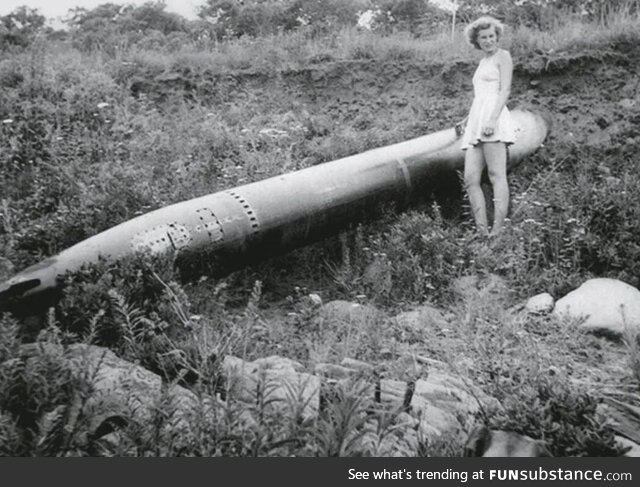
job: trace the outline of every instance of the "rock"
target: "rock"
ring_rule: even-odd
[[[624,457],[640,457],[640,445],[622,436],[616,435],[615,438],[618,443],[624,447],[630,448],[628,451],[624,453]]]
[[[105,422],[120,418],[124,424],[131,419],[143,425],[153,420],[159,407],[171,414],[166,426],[172,434],[177,434],[186,441],[197,432],[190,430],[193,425],[202,424],[209,414],[212,419],[224,417],[224,404],[221,400],[203,394],[198,396],[184,387],[164,383],[161,377],[137,365],[122,359],[106,348],[80,344],[71,345],[64,347],[51,344],[31,344],[23,346],[22,353],[26,360],[40,360],[43,353],[49,354],[50,358],[71,370],[78,383],[86,382],[91,385],[89,397],[85,399],[81,396],[68,415],[73,418],[88,418],[87,430],[92,434],[101,430]],[[316,417],[319,407],[320,378],[296,371],[303,366],[293,360],[276,356],[248,362],[236,357],[226,356],[221,367],[227,379],[227,397],[256,406],[259,397],[264,401],[264,414],[290,414],[288,407],[303,405],[301,413],[304,418]],[[241,423],[248,427],[256,422],[250,417],[252,409]],[[53,410],[49,417],[43,415],[43,421],[52,420],[57,413]]]
[[[257,359],[252,363],[256,365],[261,368],[275,370],[279,370],[288,371],[293,373],[301,371],[304,369],[304,366],[300,363],[291,359],[274,355],[268,357]]]
[[[623,108],[626,109],[631,109],[636,106],[637,103],[635,99],[627,98],[623,98],[625,99],[620,100],[618,104]]]
[[[587,281],[578,288],[556,302],[553,314],[558,317],[566,317],[576,319],[584,318],[581,327],[586,330],[620,337],[625,331],[625,326],[640,328],[640,292],[635,287],[618,280],[606,278],[595,278]]]
[[[542,293],[528,299],[525,308],[529,313],[536,314],[544,314],[548,313],[552,311],[554,307],[554,298],[548,293]]]
[[[465,447],[465,456],[470,457],[550,457],[551,455],[547,449],[544,441],[534,439],[528,436],[506,431],[498,430],[489,430],[485,425],[474,429]]]
[[[336,322],[344,324],[349,324],[357,326],[362,326],[379,320],[383,318],[382,314],[379,310],[372,306],[360,304],[342,300],[335,300],[327,303],[320,308],[319,314],[320,318],[332,322]]]
[[[302,415],[306,418],[315,417],[319,409],[320,397],[320,379],[312,374],[296,372],[295,361],[278,357],[271,357],[267,360],[261,359],[251,362],[245,361],[237,357],[225,356],[222,365],[230,387],[230,395],[236,399],[255,405],[261,394],[266,405],[265,410],[269,413],[277,413],[285,410],[290,406],[299,404],[303,405]]]
[[[137,365],[120,358],[107,348],[81,344],[75,344],[63,347],[59,345],[38,343],[22,346],[22,356],[27,360],[41,360],[42,354],[47,354],[52,359],[60,362],[61,366],[69,367],[74,378],[80,383],[86,382],[92,386],[87,398],[79,397],[68,413],[68,418],[85,418],[88,422],[86,429],[92,434],[99,430],[104,423],[119,418],[124,422],[132,419],[140,424],[145,424],[152,419],[160,404],[171,413],[171,427],[173,432],[182,431],[186,434],[189,424],[189,419],[195,414],[201,415],[204,409],[213,412],[217,402],[212,398],[201,401],[190,391],[180,386],[163,384],[161,377]],[[69,423],[73,424],[74,419],[69,419]]]
[[[325,377],[337,380],[347,378],[353,376],[357,374],[357,372],[350,368],[339,365],[327,363],[318,363],[314,368],[314,373]]]
[[[374,376],[374,368],[371,364],[361,361],[349,358],[344,358],[339,365],[327,363],[320,363],[315,366],[314,371],[317,374],[330,378],[338,380],[350,377],[363,377],[370,378]]]
[[[622,182],[621,179],[613,176],[609,176],[605,178],[605,182],[609,185],[612,186],[616,186]]]
[[[322,306],[323,302],[321,298],[318,294],[312,293],[308,295],[308,299],[310,303],[313,307],[318,307]]]
[[[440,435],[448,431],[454,431],[466,425],[461,424],[460,418],[471,418],[479,411],[480,407],[477,398],[489,402],[488,398],[478,390],[471,393],[468,386],[458,377],[443,371],[431,371],[426,379],[416,380],[411,405],[413,411],[421,413],[421,419],[420,430],[425,433],[433,433]]]
[[[485,404],[492,400],[479,391],[474,390],[472,395],[468,388],[458,377],[443,371],[432,371],[426,378],[417,380],[412,386],[402,381],[384,379],[380,381],[380,398],[382,403],[394,403],[397,409],[405,408],[419,418],[419,433],[428,438],[464,429],[466,418],[472,418],[479,410],[478,398]]]
[[[606,418],[610,428],[619,436],[624,438],[636,444],[640,444],[640,431],[638,427],[638,418],[640,418],[640,405],[637,398],[632,395],[620,398],[608,395],[604,397],[604,401],[597,406],[597,413]]]
[[[397,315],[393,318],[398,326],[412,332],[421,332],[429,329],[438,328],[447,328],[449,324],[443,313],[438,309],[429,305],[424,305],[414,310],[405,312],[404,312]]]

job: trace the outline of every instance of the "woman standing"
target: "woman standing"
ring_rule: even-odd
[[[503,25],[493,17],[485,16],[476,20],[465,29],[465,34],[469,43],[484,53],[473,77],[474,99],[467,119],[462,141],[462,147],[465,152],[464,182],[477,228],[482,235],[494,236],[499,233],[507,215],[509,203],[509,191],[506,174],[507,152],[506,147],[514,142],[513,127],[509,111],[506,106],[510,94],[513,68],[510,52],[499,47],[499,41],[503,32]],[[494,222],[489,234],[485,199],[481,186],[481,176],[486,165],[493,190],[494,206]]]

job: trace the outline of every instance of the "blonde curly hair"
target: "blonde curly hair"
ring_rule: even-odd
[[[480,49],[477,39],[479,31],[493,27],[494,27],[498,41],[501,37],[504,30],[504,25],[498,20],[490,16],[482,16],[471,23],[466,27],[464,33],[468,43],[477,49]]]

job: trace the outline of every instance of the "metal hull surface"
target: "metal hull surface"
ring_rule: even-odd
[[[403,142],[289,173],[167,206],[129,220],[81,242],[21,272],[0,286],[0,303],[18,300],[59,288],[61,275],[102,259],[111,261],[140,252],[157,254],[174,253],[178,256],[196,256],[203,253],[220,261],[250,259],[301,246],[337,232],[350,223],[360,221],[380,206],[393,205],[402,208],[423,196],[426,188],[440,177],[453,174],[464,166],[464,153],[460,146],[460,139],[452,128]],[[516,141],[509,149],[509,166],[536,150],[543,142],[550,128],[548,118],[537,113],[515,110],[512,114],[516,127]]]

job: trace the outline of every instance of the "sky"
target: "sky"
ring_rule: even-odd
[[[82,7],[90,9],[104,3],[129,4],[141,5],[149,0],[0,0],[0,16],[9,14],[19,6],[25,5],[39,10],[41,14],[48,18],[53,25],[59,22],[51,22],[65,16],[70,9],[76,7]],[[167,11],[177,13],[188,19],[195,19],[197,7],[203,4],[205,0],[165,0]],[[456,0],[430,0],[431,2],[448,10],[456,7]]]
[[[76,7],[82,7],[91,9],[101,4],[107,3],[140,5],[149,0],[0,0],[0,16],[9,14],[18,7],[24,5],[28,7],[38,9],[42,15],[50,19],[53,19],[65,16],[70,9]],[[198,6],[204,3],[204,0],[166,0],[166,10],[170,12],[175,12],[189,19],[196,19],[196,10]]]

